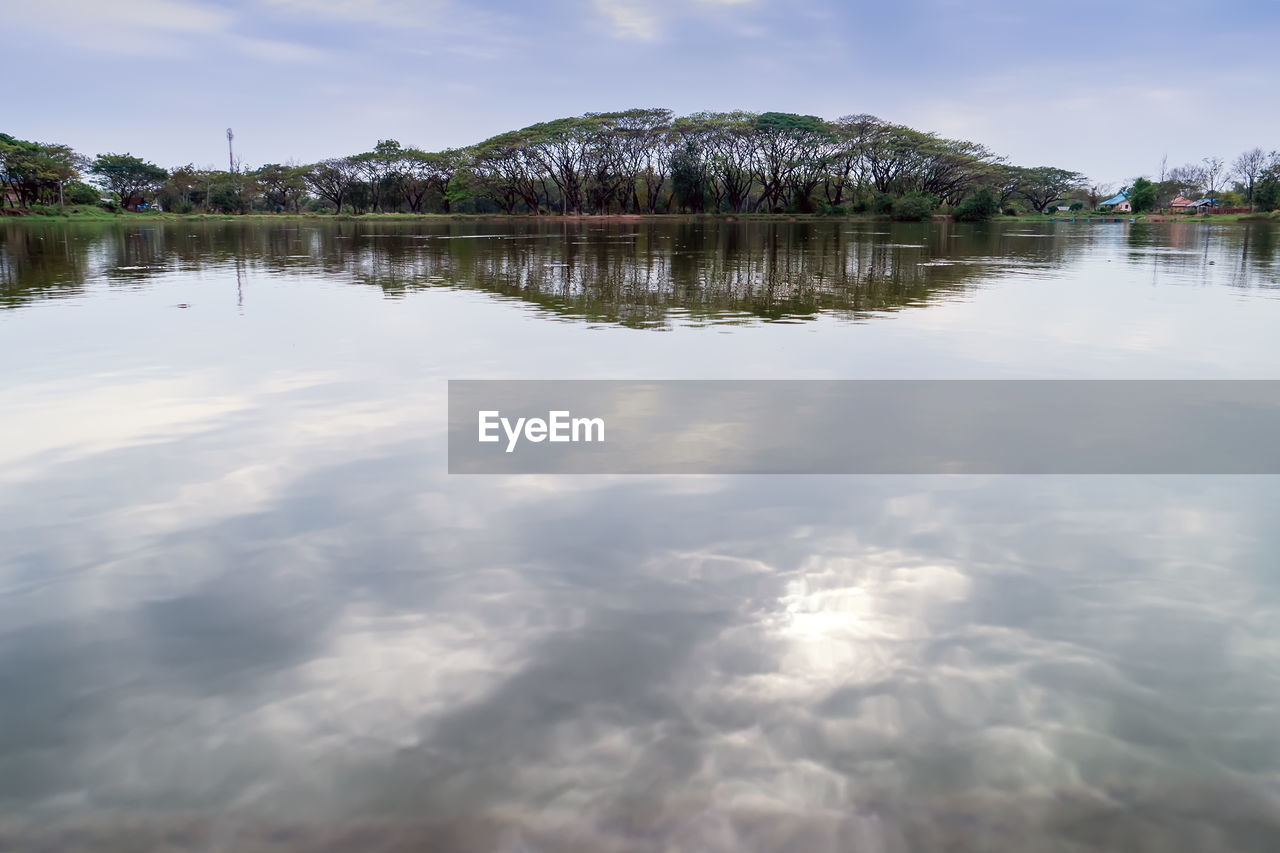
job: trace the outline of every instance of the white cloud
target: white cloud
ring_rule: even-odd
[[[233,19],[229,12],[182,0],[132,0],[126,3],[103,3],[98,0],[43,0],[39,3],[15,4],[8,9],[6,20],[12,29],[30,28],[77,42],[88,39],[97,44],[125,39],[127,44],[136,44],[139,39],[166,33],[205,33],[223,31]]]
[[[286,13],[295,13],[310,19],[327,18],[381,26],[410,27],[436,26],[445,22],[452,14],[447,0],[268,0],[269,5]]]
[[[1087,78],[1024,78],[1013,75],[993,75],[974,78],[963,84],[968,96],[961,99],[933,96],[902,98],[896,110],[884,117],[940,133],[979,141],[1021,165],[1049,163],[1083,171],[1093,179],[1119,183],[1156,171],[1162,155],[1168,153],[1170,165],[1213,155],[1228,157],[1275,133],[1276,121],[1266,113],[1251,117],[1251,121],[1234,127],[1198,121],[1196,117],[1218,110],[1237,112],[1252,99],[1260,99],[1269,81],[1260,72],[1252,82],[1232,86],[1216,70],[1207,69],[1193,80],[1165,81],[1140,70],[1114,74],[1104,81]]]
[[[607,18],[616,37],[651,40],[658,35],[659,18],[651,4],[626,0],[593,0],[595,8]]]
[[[300,44],[275,40],[246,37],[233,38],[233,46],[245,53],[256,58],[271,61],[291,63],[308,63],[321,62],[329,56],[323,51]]]
[[[693,16],[706,17],[714,11],[733,7],[745,7],[755,0],[696,0],[692,3],[669,0],[592,0],[593,7],[606,20],[615,38],[651,41],[659,39],[673,20]]]
[[[233,30],[239,21],[233,12],[186,0],[133,0],[107,5],[97,0],[48,0],[41,3],[16,7],[11,14],[10,23],[67,44],[114,53],[122,51],[152,55],[185,55],[192,37],[197,37],[203,42],[218,40],[233,49],[259,59],[281,62],[316,62],[326,57],[323,52],[298,43],[240,35]]]
[[[435,56],[452,55],[485,62],[500,61],[512,55],[510,34],[522,29],[509,15],[474,4],[465,4],[450,0],[267,0],[266,7],[287,23],[295,20],[337,28],[349,39],[358,38],[357,28],[365,28],[365,36],[379,39],[377,49],[382,52],[392,51],[411,56]],[[295,51],[289,56],[295,61],[308,61]],[[422,30],[429,30],[430,38],[423,38]]]

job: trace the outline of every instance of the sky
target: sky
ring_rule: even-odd
[[[6,82],[0,93],[0,130],[25,139],[68,144],[83,153],[128,152],[165,166],[226,164],[226,128],[234,128],[236,153],[246,167],[363,152],[387,138],[430,150],[466,145],[503,131],[566,115],[660,105],[681,114],[704,110],[785,111],[833,118],[860,113],[982,143],[1020,165],[1054,165],[1081,171],[1095,181],[1117,183],[1158,172],[1164,155],[1170,167],[1214,155],[1230,160],[1246,148],[1280,149],[1280,5],[1271,0],[1074,0],[1060,3],[990,0],[421,0],[6,0]]]

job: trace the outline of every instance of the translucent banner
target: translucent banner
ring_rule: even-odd
[[[449,471],[459,474],[1280,474],[1280,381],[736,381],[454,380],[449,383]]]

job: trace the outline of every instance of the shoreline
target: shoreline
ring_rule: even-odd
[[[235,214],[144,212],[113,212],[95,209],[74,209],[68,212],[46,213],[0,211],[0,223],[71,222],[98,223],[204,221],[231,222],[312,221],[316,222],[401,221],[408,222],[463,221],[582,222],[636,222],[695,221],[733,222],[746,221],[804,222],[829,222],[852,221],[911,224],[883,214],[851,213],[844,215],[755,213],[575,214],[551,214],[371,213],[360,214],[300,213],[257,213]],[[1029,214],[1020,216],[995,215],[989,222],[1043,222],[1096,219],[1103,221],[1136,219],[1136,223],[1280,222],[1280,211],[1200,216],[1190,216],[1179,214],[1147,214],[1136,216],[1115,216],[1084,213],[1072,215]],[[956,222],[950,214],[934,214],[929,220],[935,222]]]

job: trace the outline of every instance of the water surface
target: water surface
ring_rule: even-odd
[[[1280,378],[1280,232],[1268,225],[784,223],[194,222],[0,229],[0,848],[400,849],[553,850],[1274,850],[1280,843],[1280,487],[1272,477],[451,477],[444,472],[447,378]]]

